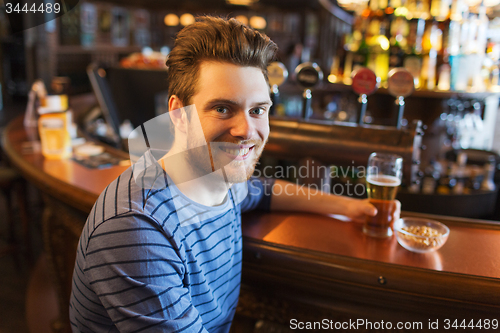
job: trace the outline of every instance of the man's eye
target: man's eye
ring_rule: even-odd
[[[252,110],[251,109],[251,113],[256,115],[260,115],[264,114],[266,110],[263,108],[256,108]]]
[[[216,112],[220,113],[225,114],[229,113],[229,110],[225,107],[217,107],[215,108]]]

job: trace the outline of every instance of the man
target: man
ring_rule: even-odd
[[[324,194],[311,197],[302,191],[278,191],[272,196],[271,186],[285,186],[286,182],[251,178],[248,182],[269,135],[268,112],[271,104],[266,76],[267,65],[274,58],[277,48],[271,39],[235,21],[204,16],[180,32],[167,62],[169,73],[169,114],[176,135],[171,149],[157,161],[151,152],[107,187],[94,206],[80,239],[75,266],[70,311],[73,332],[228,332],[238,300],[242,259],[241,212],[250,209],[307,211],[324,214],[341,214],[359,222],[367,215],[375,215],[377,210],[366,201]]]

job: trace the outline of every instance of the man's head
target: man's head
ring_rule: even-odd
[[[167,62],[169,69],[169,110],[174,110],[194,104],[197,117],[196,122],[189,117],[179,118],[173,115],[176,128],[186,128],[185,133],[187,138],[188,160],[198,176],[205,175],[226,165],[224,169],[228,182],[241,182],[247,179],[252,173],[269,135],[268,111],[271,105],[267,80],[267,66],[274,57],[277,50],[276,45],[267,37],[233,19],[227,20],[210,17],[204,17],[180,32]],[[208,143],[211,167],[201,167],[206,165],[194,148],[200,146],[200,141]],[[186,123],[196,124],[199,120],[203,133],[190,131]]]
[[[196,22],[186,27],[177,34],[174,47],[170,53],[167,61],[169,85],[169,96],[175,95],[182,101],[185,106],[192,104],[190,98],[201,88],[197,85],[200,64],[204,61],[214,61],[225,62],[240,66],[258,67],[267,79],[267,66],[275,57],[277,50],[277,45],[266,36],[246,26],[234,19],[227,20],[220,18],[206,16],[198,18]]]

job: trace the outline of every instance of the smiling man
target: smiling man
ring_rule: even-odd
[[[177,95],[171,95],[169,103],[170,114],[176,130],[173,148],[160,161],[163,167],[183,193],[195,201],[211,206],[218,204],[226,197],[227,191],[232,184],[246,182],[252,174],[266,143],[269,133],[268,111],[271,105],[268,86],[262,69],[256,67],[244,66],[212,60],[205,60],[199,64],[196,84],[199,88],[188,101],[183,102]],[[176,158],[175,163],[169,163],[170,157],[184,153],[185,159]],[[208,157],[200,151],[199,147],[207,147]],[[198,179],[199,181],[184,182],[185,179]],[[190,103],[189,111],[184,107]]]
[[[266,67],[275,56],[277,47],[269,38],[235,21],[203,16],[179,33],[167,63],[169,72],[169,114],[175,133],[172,148],[157,161],[150,154],[155,176],[152,182],[144,181],[144,174],[130,168],[107,187],[93,207],[81,236],[74,270],[70,314],[73,332],[228,332],[235,312],[239,294],[242,258],[241,212],[253,209],[306,211],[323,214],[342,214],[354,220],[363,220],[366,215],[375,215],[377,210],[366,201],[326,194],[314,196],[303,191],[275,191],[280,195],[271,195],[273,186],[285,186],[285,182],[250,177],[269,137],[269,109],[271,105],[266,75]]]

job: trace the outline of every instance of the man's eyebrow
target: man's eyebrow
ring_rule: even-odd
[[[235,101],[228,99],[219,98],[215,98],[206,102],[206,105],[223,104],[227,104],[235,106],[239,104]]]
[[[254,105],[259,106],[264,105],[268,105],[270,106],[274,103],[270,100],[266,100],[266,101],[259,102],[254,104]]]
[[[225,104],[234,106],[238,106],[240,104],[239,103],[233,100],[221,98],[216,98],[206,102],[207,107],[208,106],[218,104]],[[272,105],[272,101],[270,100],[267,100],[259,102],[253,103],[252,104],[253,106]]]

